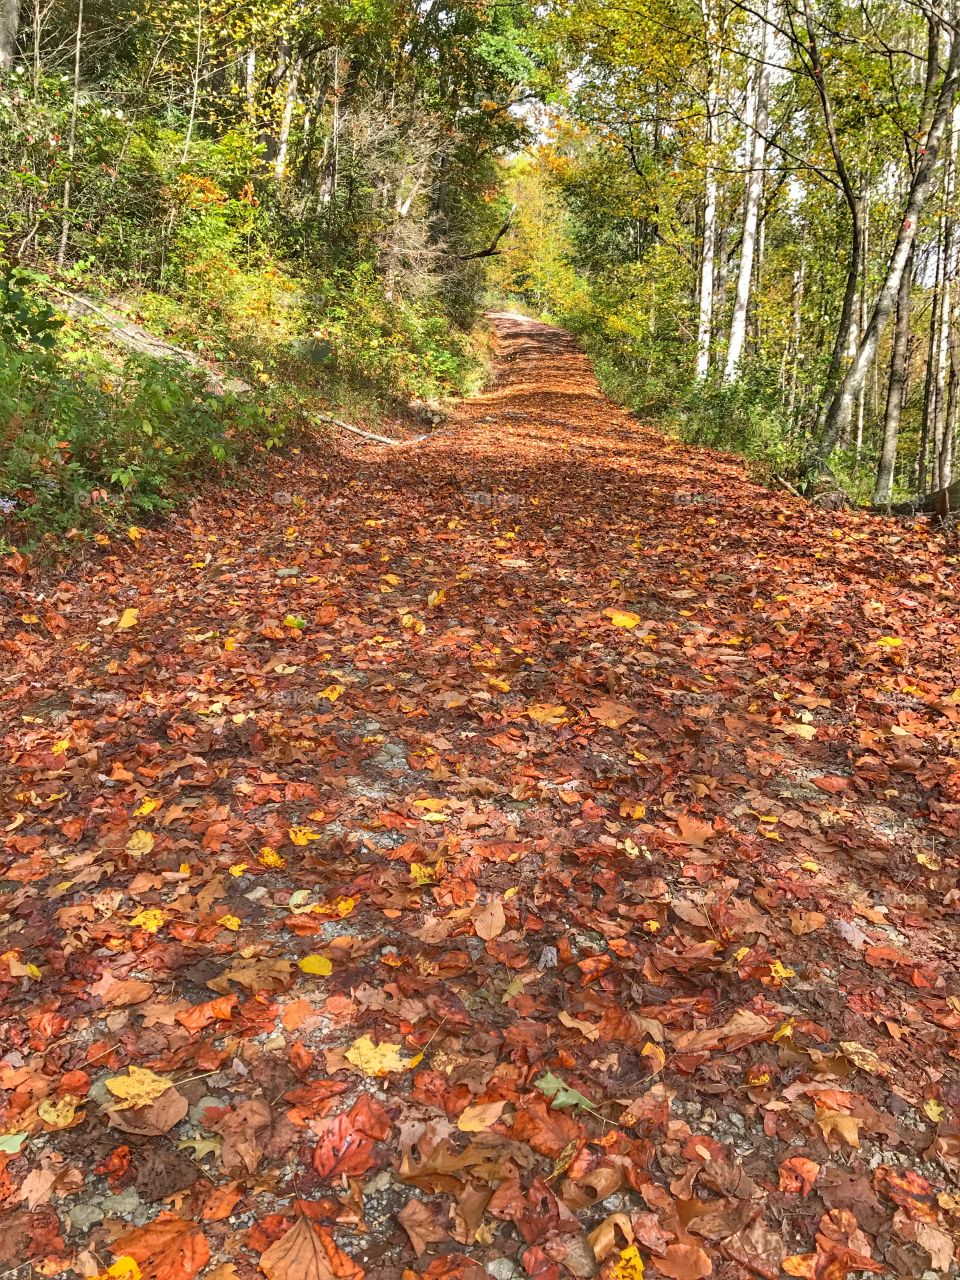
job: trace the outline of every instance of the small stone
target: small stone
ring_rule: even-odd
[[[135,1215],[142,1207],[140,1197],[136,1190],[130,1187],[118,1193],[105,1196],[101,1202],[104,1216],[110,1217],[129,1218]]]
[[[188,1115],[191,1121],[195,1124],[205,1127],[204,1114],[208,1108],[223,1108],[228,1105],[224,1099],[211,1095],[204,1095],[189,1108]]]
[[[102,1207],[93,1203],[80,1203],[70,1207],[68,1213],[71,1230],[82,1232],[88,1231],[94,1226],[103,1220],[105,1215]]]
[[[511,1280],[518,1275],[516,1264],[510,1259],[505,1257],[501,1257],[493,1260],[486,1265],[486,1272],[496,1280]]]
[[[297,577],[300,573],[300,569],[296,567],[290,567],[276,570],[276,577],[281,579]]]

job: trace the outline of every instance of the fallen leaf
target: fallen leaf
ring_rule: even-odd
[[[289,1231],[261,1254],[259,1266],[269,1280],[362,1280],[364,1274],[360,1266],[341,1251],[328,1231],[311,1223],[301,1215]]]
[[[390,1073],[407,1071],[417,1065],[422,1059],[422,1053],[410,1058],[404,1058],[401,1053],[401,1044],[387,1042],[375,1043],[369,1035],[365,1035],[355,1040],[345,1052],[345,1058],[363,1074],[370,1076],[384,1076]]]

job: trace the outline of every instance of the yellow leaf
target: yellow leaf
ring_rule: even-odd
[[[332,962],[327,958],[318,954],[309,954],[301,959],[298,963],[302,972],[314,976],[329,976],[333,971]]]
[[[642,622],[642,618],[637,614],[631,611],[612,608],[604,610],[604,615],[610,619],[614,626],[622,628],[631,629],[637,626]]]
[[[121,1101],[121,1109],[149,1106],[174,1085],[169,1078],[158,1075],[148,1069],[130,1065],[128,1069],[129,1074],[108,1078],[105,1082],[107,1089]]]
[[[428,597],[428,606],[435,607],[445,602],[446,598],[446,591],[442,588],[431,591]]]
[[[117,625],[118,630],[130,629],[138,623],[139,612],[137,608],[126,608],[123,612]]]
[[[77,1110],[78,1099],[69,1093],[56,1101],[45,1099],[38,1104],[37,1111],[42,1121],[50,1128],[55,1130],[64,1129],[74,1122]]]
[[[321,839],[322,835],[305,826],[293,826],[288,831],[288,836],[291,842],[297,846],[306,846],[312,841]]]
[[[226,914],[217,920],[218,924],[227,929],[234,932],[238,931],[241,925],[240,919],[234,915],[230,914]]]
[[[147,816],[159,808],[162,802],[158,799],[145,797],[134,811],[134,817],[140,817]]]
[[[904,642],[903,637],[885,636],[878,639],[876,643],[878,647],[889,648],[897,648],[902,646]]]
[[[443,799],[428,797],[412,801],[413,807],[433,813],[442,811],[447,806],[448,802]]]
[[[58,741],[52,745],[51,752],[54,755],[59,755],[63,754],[69,749],[71,741],[69,737],[58,740]]]
[[[413,882],[421,886],[425,886],[436,882],[436,878],[434,868],[427,864],[417,863],[415,862],[410,864],[410,876]]]
[[[369,1076],[384,1076],[392,1072],[406,1071],[417,1065],[422,1059],[422,1053],[410,1059],[406,1059],[401,1056],[401,1044],[385,1042],[376,1045],[368,1034],[356,1039],[344,1055],[362,1074]]]
[[[644,1264],[639,1251],[636,1245],[631,1245],[620,1251],[620,1255],[611,1272],[612,1280],[643,1280],[644,1274]]]
[[[487,679],[488,686],[497,691],[504,693],[510,692],[511,686],[507,680],[498,677],[490,676]]]
[[[345,686],[338,684],[331,684],[317,694],[317,699],[325,699],[334,704],[345,691]]]
[[[241,877],[246,870],[248,864],[244,863],[234,863],[228,868],[229,874],[235,877]]]
[[[141,1280],[141,1271],[136,1261],[130,1255],[123,1255],[110,1265],[107,1270],[99,1276],[96,1280]]]
[[[816,726],[800,722],[791,722],[779,726],[781,732],[793,735],[807,741],[814,740],[817,731]]]
[[[825,1139],[830,1137],[832,1133],[837,1132],[842,1140],[852,1147],[859,1148],[859,1128],[864,1121],[860,1118],[827,1109],[818,1109],[816,1115],[816,1122],[821,1129]]]
[[[425,623],[414,615],[410,613],[404,613],[401,617],[401,626],[406,629],[412,629],[416,635],[423,634],[426,629]]]
[[[151,908],[139,911],[130,921],[131,926],[142,928],[148,932],[155,933],[165,921],[165,916],[162,910]]]
[[[326,903],[317,904],[313,909],[316,913],[331,914],[344,918],[353,912],[356,906],[356,900],[351,897],[340,896]]]
[[[664,1067],[666,1060],[666,1055],[663,1049],[658,1045],[652,1042],[647,1042],[641,1051],[641,1056],[651,1059],[653,1066],[653,1074],[659,1073]]]
[[[916,855],[916,859],[917,863],[931,870],[937,871],[942,868],[942,861],[939,855],[934,852],[929,853],[921,852]]]
[[[258,859],[262,865],[271,868],[282,868],[286,865],[285,860],[276,850],[269,846],[263,846],[260,850]]]
[[[929,1099],[924,1102],[923,1109],[928,1118],[937,1123],[944,1119],[945,1112],[945,1108],[937,1099]]]
[[[565,718],[567,709],[565,705],[559,704],[531,704],[527,709],[527,715],[537,723],[544,725],[557,725],[563,723]]]
[[[772,977],[780,981],[784,981],[795,976],[795,971],[790,968],[783,965],[779,959],[770,963],[770,973]]]
[[[155,843],[155,837],[151,832],[144,830],[138,830],[131,836],[126,845],[126,851],[133,856],[141,856],[151,853]]]
[[[143,530],[133,524],[127,528],[127,535],[135,544],[139,542],[143,535]]]
[[[840,1041],[839,1045],[841,1052],[860,1069],[868,1073],[884,1076],[889,1074],[889,1070],[882,1062],[874,1051],[856,1041]]]
[[[471,1133],[483,1132],[491,1127],[499,1118],[506,1105],[506,1099],[497,1101],[468,1105],[460,1115],[457,1122],[457,1128],[461,1131]]]
[[[787,1038],[792,1038],[795,1021],[792,1017],[786,1020],[774,1033],[772,1037],[772,1042],[777,1043],[780,1039]]]

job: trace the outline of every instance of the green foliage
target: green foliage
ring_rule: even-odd
[[[132,356],[119,368],[97,355],[75,336],[67,336],[54,349],[0,347],[0,438],[0,506],[10,528],[29,540],[44,534],[109,527],[121,520],[165,510],[191,484],[214,468],[233,461],[253,449],[278,443],[278,433],[264,407],[209,393],[201,376],[158,361]]]

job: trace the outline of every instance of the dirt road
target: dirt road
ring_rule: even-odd
[[[960,648],[953,562],[935,531],[847,513],[824,513],[750,483],[738,461],[671,441],[609,404],[569,337],[533,322],[500,315],[497,380],[428,442],[335,452],[326,444],[271,460],[244,491],[201,499],[166,526],[127,537],[59,580],[4,575],[2,730],[3,921],[0,1152],[0,1272],[214,1280],[517,1276],[742,1277],[947,1274],[958,1224],[958,834],[960,830]]]

